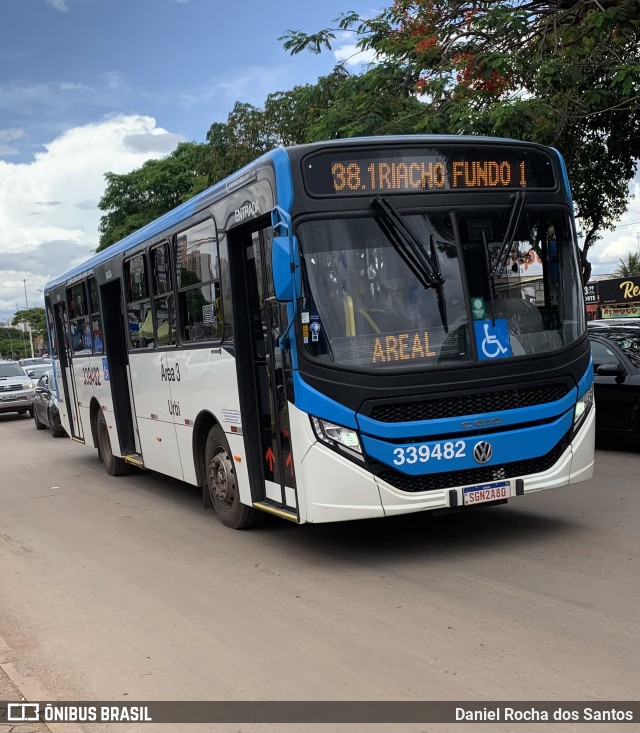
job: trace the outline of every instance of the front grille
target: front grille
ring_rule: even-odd
[[[23,389],[24,389],[22,385],[18,384],[13,384],[9,385],[5,384],[4,385],[0,385],[0,391],[6,392],[11,391],[19,391]]]
[[[541,386],[518,388],[485,393],[466,394],[458,396],[392,404],[379,404],[372,409],[369,418],[382,422],[406,422],[472,415],[480,415],[542,404],[557,401],[566,395],[569,390],[567,385],[561,383]]]
[[[569,433],[545,456],[493,466],[487,466],[471,469],[419,476],[409,476],[392,469],[385,468],[379,473],[378,477],[400,490],[408,492],[421,492],[439,490],[460,486],[473,485],[544,472],[553,466],[567,447],[569,440]]]

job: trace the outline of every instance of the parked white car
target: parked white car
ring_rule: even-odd
[[[33,403],[36,385],[32,379],[17,362],[1,360],[0,365],[0,413],[15,412],[22,414],[28,413],[33,416]]]

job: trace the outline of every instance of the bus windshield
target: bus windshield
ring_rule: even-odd
[[[303,259],[303,296],[300,327],[304,349],[309,357],[351,368],[423,368],[495,357],[506,358],[555,351],[582,336],[585,327],[580,298],[580,281],[572,223],[566,209],[524,206],[515,222],[509,207],[433,211],[400,215],[411,234],[410,240],[423,248],[423,257],[441,273],[442,282],[425,280],[411,258],[404,255],[380,215],[317,219],[300,224],[297,231]],[[483,325],[504,330],[503,341],[495,353],[479,353],[477,338]]]

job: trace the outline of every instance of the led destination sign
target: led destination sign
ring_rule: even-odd
[[[379,151],[372,152],[352,151],[338,157],[335,151],[318,155],[306,161],[303,168],[309,192],[316,195],[371,195],[383,193],[411,193],[441,191],[528,189],[551,189],[555,187],[555,178],[550,159],[541,151],[512,147],[481,147],[473,148],[453,146],[445,149],[406,152],[402,153]]]

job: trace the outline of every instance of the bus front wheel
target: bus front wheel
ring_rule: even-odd
[[[128,473],[128,466],[122,458],[116,456],[112,454],[109,432],[104,415],[101,411],[98,416],[96,425],[98,438],[98,448],[100,460],[104,464],[108,474],[112,476],[119,476]]]
[[[223,430],[219,425],[215,425],[209,432],[205,448],[205,458],[207,489],[215,510],[222,524],[233,529],[243,529],[256,525],[262,517],[262,513],[248,506],[241,503],[233,460]]]

